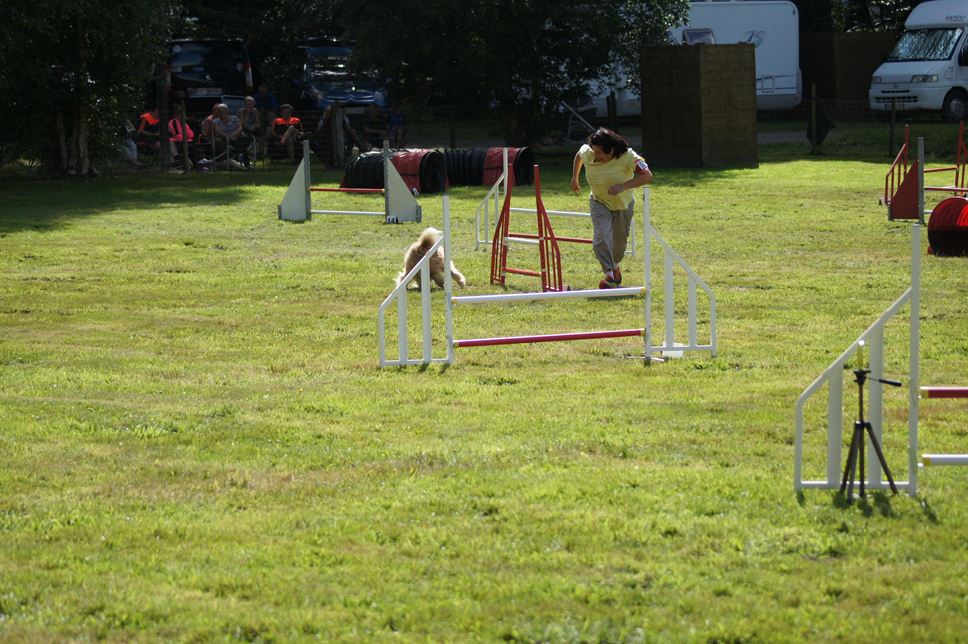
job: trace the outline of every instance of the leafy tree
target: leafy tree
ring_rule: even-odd
[[[686,14],[688,3],[684,0],[565,2],[558,0],[425,0],[415,3],[402,3],[395,0],[372,0],[366,3],[344,0],[338,8],[356,42],[353,58],[358,66],[378,69],[401,82],[409,98],[457,104],[493,104],[509,116],[510,137],[532,139],[541,133],[542,116],[555,112],[561,99],[587,90],[590,82],[609,73],[613,63],[622,62],[636,79],[640,45],[666,41],[669,28]]]
[[[127,0],[120,4],[103,0],[33,0],[29,3],[12,0],[0,0],[0,8],[5,19],[0,24],[0,60],[6,61],[0,76],[0,93],[6,97],[0,105],[0,122],[4,123],[4,149],[46,160],[51,168],[86,174],[92,171],[91,160],[95,150],[110,146],[126,115],[143,101],[147,80],[162,57],[164,44],[173,15],[172,4],[167,0]]]

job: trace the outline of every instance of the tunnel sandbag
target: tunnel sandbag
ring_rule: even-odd
[[[447,186],[446,166],[443,155],[435,150],[421,149],[391,151],[391,161],[410,191],[415,189],[420,193],[431,194],[443,192]],[[359,155],[356,159],[347,166],[341,186],[348,188],[383,188],[383,151],[371,151]]]
[[[951,197],[943,200],[933,209],[928,224],[928,236],[930,251],[934,254],[940,256],[968,256],[968,199],[961,197]]]
[[[448,184],[454,186],[482,185],[487,148],[458,148],[441,150],[445,160]]]
[[[534,180],[533,173],[534,157],[529,146],[520,148],[508,148],[508,163],[512,171],[509,179],[510,185],[532,185]],[[503,148],[488,148],[485,159],[483,185],[492,185],[500,176],[503,170]]]

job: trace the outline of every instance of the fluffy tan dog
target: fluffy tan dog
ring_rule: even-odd
[[[430,226],[422,232],[418,240],[409,247],[405,254],[403,271],[398,274],[396,282],[398,286],[404,278],[425,255],[441,236],[442,232]],[[444,252],[441,246],[429,261],[429,270],[431,279],[440,287],[444,287]],[[461,286],[466,286],[466,279],[458,270],[452,261],[450,266],[452,278]],[[418,272],[416,277],[411,281],[420,284],[420,273]]]

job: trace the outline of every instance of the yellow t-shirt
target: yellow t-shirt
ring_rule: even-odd
[[[586,179],[591,188],[592,196],[611,210],[625,210],[633,200],[634,194],[630,189],[613,196],[607,192],[610,186],[627,181],[633,177],[636,163],[641,160],[644,164],[644,159],[630,148],[622,155],[603,163],[596,163],[594,150],[587,143],[580,148],[578,155],[584,165]]]

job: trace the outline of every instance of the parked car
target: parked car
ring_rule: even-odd
[[[349,69],[349,60],[353,49],[338,42],[329,42],[321,45],[314,42],[301,47],[301,65],[296,82],[300,92],[298,104],[301,109],[321,110],[336,102],[350,106],[363,106],[374,104],[383,107],[386,103],[386,88],[375,75],[355,74]]]
[[[253,63],[248,46],[242,40],[199,40],[179,39],[168,42],[168,63],[171,80],[171,90],[174,96],[181,92],[185,97],[187,110],[194,112],[209,112],[214,103],[224,101],[226,96],[241,97],[253,93]]]

